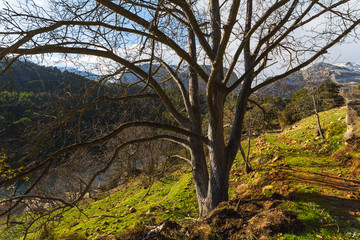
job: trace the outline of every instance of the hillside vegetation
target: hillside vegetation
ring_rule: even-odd
[[[111,83],[97,82],[67,71],[61,72],[58,68],[41,66],[31,62],[25,62],[17,60],[11,67],[11,71],[6,71],[0,78],[0,153],[7,154],[7,162],[13,169],[29,163],[19,161],[34,148],[34,144],[40,149],[37,157],[42,157],[52,152],[76,142],[76,127],[81,131],[83,140],[87,140],[107,131],[120,123],[137,120],[148,120],[163,119],[163,109],[158,99],[134,99],[122,102],[117,100],[120,96],[135,93],[136,87],[125,84],[120,87]],[[5,69],[5,63],[0,61],[0,70]]]
[[[282,132],[271,132],[251,140],[251,160],[256,170],[249,174],[244,174],[242,160],[239,155],[231,175],[231,200],[221,205],[206,219],[197,221],[196,199],[193,186],[190,167],[183,164],[177,164],[163,177],[151,182],[146,176],[140,173],[127,183],[107,192],[97,193],[86,199],[80,206],[62,213],[62,217],[53,215],[32,227],[29,232],[28,239],[141,239],[145,237],[160,239],[257,239],[270,235],[275,239],[360,239],[360,181],[358,165],[360,160],[360,151],[345,146],[342,136],[346,129],[345,118],[346,106],[327,111],[320,114],[325,132],[326,140],[316,136],[316,120],[314,116],[303,119]],[[11,236],[16,240],[16,232],[3,231],[0,235],[1,240]],[[42,229],[34,235],[30,232],[37,229]],[[283,222],[277,222],[276,218],[281,220],[285,216]]]

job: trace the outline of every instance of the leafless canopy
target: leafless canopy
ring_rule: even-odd
[[[76,142],[41,159],[11,179],[1,181],[0,185],[4,186],[35,172],[39,179],[52,167],[54,159],[68,152],[91,147],[110,140],[129,128],[140,127],[165,130],[162,135],[155,131],[152,136],[126,141],[115,147],[106,167],[98,172],[106,171],[122,148],[132,144],[160,139],[166,139],[177,143],[189,150],[199,205],[200,216],[204,216],[222,201],[227,200],[229,172],[239,148],[243,123],[243,118],[249,96],[261,88],[281,79],[307,66],[322,55],[326,54],[328,49],[348,37],[356,37],[356,28],[360,22],[360,8],[356,0],[274,0],[267,1],[253,0],[115,0],[53,0],[42,6],[36,5],[35,1],[21,1],[16,4],[6,3],[1,13],[0,58],[26,56],[30,55],[59,58],[79,64],[84,60],[93,68],[95,63],[102,82],[108,81],[121,84],[124,73],[132,72],[137,78],[137,83],[140,87],[137,94],[126,94],[117,99],[99,98],[91,104],[98,104],[104,101],[117,101],[138,98],[159,98],[173,120],[172,125],[157,122],[139,121],[123,123],[113,130],[84,142]],[[230,137],[224,137],[224,103],[230,94],[235,94],[238,99]],[[205,97],[209,119],[208,125],[203,126],[200,101],[202,92]],[[182,104],[174,104],[175,99],[168,95],[169,86],[176,87],[180,93]],[[83,196],[94,179],[90,179],[80,197]],[[167,72],[161,78],[156,71]],[[84,106],[73,111],[82,111],[88,107]],[[31,186],[24,194],[31,195]],[[203,148],[208,147],[208,157]],[[206,156],[210,160],[208,166]],[[207,129],[206,134],[201,129]]]

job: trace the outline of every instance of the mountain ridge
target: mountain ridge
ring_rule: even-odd
[[[294,73],[287,77],[266,87],[256,92],[260,95],[267,96],[272,96],[289,97],[292,93],[301,89],[301,88],[308,87],[311,85],[318,85],[325,82],[330,81],[335,83],[340,86],[340,91],[348,91],[360,84],[360,64],[352,62],[341,62],[332,64],[323,62],[319,62],[301,71]]]

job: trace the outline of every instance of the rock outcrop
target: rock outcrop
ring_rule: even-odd
[[[344,135],[344,139],[346,143],[351,145],[360,140],[360,98],[356,98],[358,99],[352,99],[347,101],[347,108],[348,106],[346,119],[347,125],[347,131]]]

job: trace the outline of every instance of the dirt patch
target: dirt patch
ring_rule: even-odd
[[[221,234],[221,236],[225,239],[231,239],[231,236],[235,236],[242,228],[244,223],[244,219],[242,219],[242,217],[238,212],[233,209],[229,208],[226,208],[222,209],[215,209],[209,216],[205,221],[213,228],[217,230],[217,234],[215,235]]]
[[[117,239],[128,240],[134,240],[143,239],[146,234],[148,230],[147,231],[146,227],[143,226],[139,228],[135,228],[131,229],[124,233],[120,234],[116,236]]]
[[[304,228],[304,226],[301,221],[298,220],[296,214],[290,211],[286,211],[276,208],[274,209],[266,210],[256,215],[249,220],[248,225],[245,231],[246,235],[245,236],[250,239],[258,239],[262,238],[266,236],[272,236],[278,233],[286,233],[290,232],[293,233],[297,233],[301,232]]]
[[[275,196],[265,197],[262,195],[252,195],[252,199],[242,199],[242,200],[226,202],[219,205],[207,218],[198,221],[187,227],[185,233],[183,231],[184,237],[191,239],[248,239],[256,239],[265,238],[280,233],[289,233],[287,232],[298,233],[303,229],[303,225],[297,218],[296,214],[292,212],[283,210],[279,206],[282,202],[283,196],[279,196],[279,194],[272,194]]]
[[[183,239],[184,235],[181,232],[181,227],[177,222],[168,220],[156,226],[146,226],[139,228],[132,229],[129,231],[123,234],[116,236],[116,239],[127,240],[141,240],[141,239],[145,240],[149,239],[164,240],[168,240]]]

